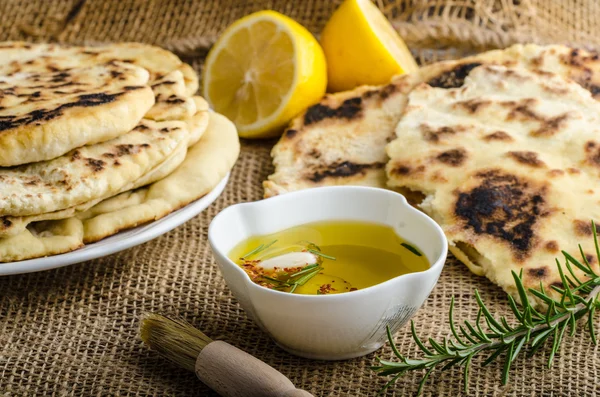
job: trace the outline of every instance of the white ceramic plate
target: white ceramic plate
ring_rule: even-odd
[[[203,197],[172,213],[157,221],[124,231],[95,243],[90,244],[71,252],[47,257],[8,263],[0,263],[0,276],[5,275],[28,273],[57,268],[106,256],[146,242],[168,232],[199,214],[218,198],[224,189],[229,179],[228,173],[223,180],[210,192]]]

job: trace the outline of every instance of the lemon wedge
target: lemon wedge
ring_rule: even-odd
[[[328,69],[328,90],[334,92],[348,90],[364,84],[375,85],[386,84],[394,75],[415,72],[418,67],[407,46],[378,8],[369,0],[345,0],[333,14],[322,31],[320,42],[325,53]]]
[[[318,42],[309,31],[293,20],[279,13],[267,10],[254,13],[240,19],[227,28],[212,48],[207,57],[203,77],[203,95],[216,111],[223,114],[235,123],[241,137],[250,138],[262,138],[275,136],[281,133],[281,129],[295,116],[305,108],[319,101],[325,92],[327,83],[327,74],[324,54]]]

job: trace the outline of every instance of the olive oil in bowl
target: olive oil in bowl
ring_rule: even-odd
[[[248,274],[252,281],[264,287],[297,294],[318,295],[345,293],[374,286],[401,275],[426,270],[430,265],[427,259],[418,248],[406,242],[389,226],[380,224],[352,221],[325,221],[296,226],[270,235],[254,236],[238,244],[229,254],[229,258],[241,267]]]

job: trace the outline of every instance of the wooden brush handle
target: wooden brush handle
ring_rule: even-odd
[[[296,388],[289,379],[275,369],[247,353],[227,343],[220,341],[216,341],[208,344],[201,352],[196,361],[195,371],[199,379],[216,392],[225,397],[309,397],[313,394]]]

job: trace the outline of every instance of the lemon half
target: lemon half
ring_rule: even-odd
[[[418,66],[405,43],[378,8],[369,0],[346,0],[338,8],[327,23],[322,32],[320,41],[327,58],[329,90],[334,92],[352,89],[360,85],[378,85],[387,83],[394,75],[413,72],[418,70]]]
[[[324,54],[318,42],[309,31],[293,20],[279,13],[272,11],[260,11],[240,19],[227,28],[210,51],[207,57],[203,77],[203,95],[216,111],[223,114],[236,124],[240,137],[259,138],[275,136],[281,133],[281,129],[296,115],[304,109],[320,100],[325,93],[327,82],[327,74]]]

